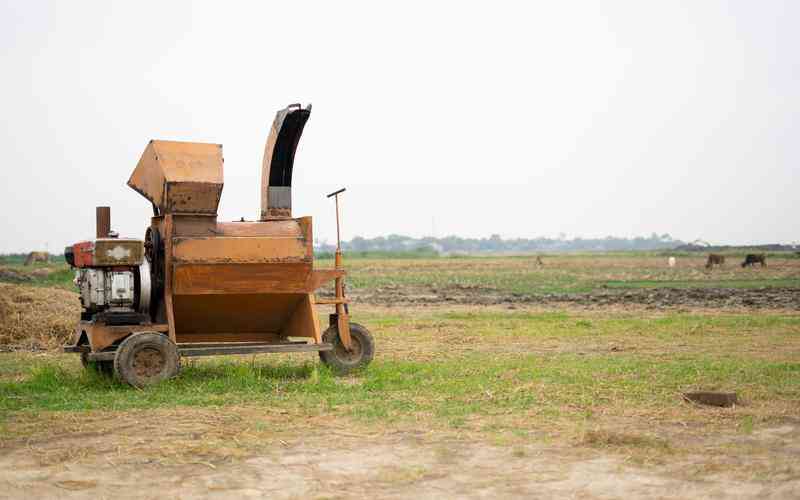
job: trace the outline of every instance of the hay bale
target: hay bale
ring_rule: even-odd
[[[69,340],[80,316],[80,305],[77,293],[61,289],[36,287],[31,286],[0,283],[0,350],[16,350],[21,349],[36,350],[45,349],[50,350],[59,348]]]

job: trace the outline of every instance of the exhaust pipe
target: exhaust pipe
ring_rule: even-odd
[[[109,238],[111,230],[110,207],[106,206],[98,206],[96,209],[96,238]]]

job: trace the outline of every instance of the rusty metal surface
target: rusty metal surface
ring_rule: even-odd
[[[98,206],[96,209],[96,238],[108,238],[111,230],[110,207],[106,206]]]
[[[316,343],[321,342],[321,334],[319,324],[319,320],[315,306],[314,295],[309,293],[304,296],[295,307],[281,333],[287,337],[312,337]]]
[[[278,265],[274,264],[180,264],[175,267],[173,291],[175,295],[198,295],[249,294],[304,293],[308,292],[308,279],[311,274],[312,263],[287,263]]]
[[[276,263],[311,262],[310,258],[306,256],[306,247],[302,238],[293,237],[252,236],[250,237],[216,237],[174,238],[172,247],[173,251],[173,257],[176,263],[198,263],[202,264],[223,263]]]
[[[209,222],[204,222],[201,218],[176,215],[172,217],[175,222],[174,237],[172,241],[172,257],[176,263],[215,264],[244,263],[282,263],[313,262],[313,237],[310,217],[277,221],[257,222],[237,222],[217,223],[213,228]],[[269,286],[263,291],[269,291]]]
[[[338,278],[346,277],[346,271],[342,269],[314,269],[307,284],[307,289],[310,291],[315,291],[323,285]]]
[[[159,208],[162,213],[199,213],[216,214],[223,184],[223,166],[222,145],[216,144],[153,140],[148,144],[128,182],[129,186],[144,196]]]
[[[109,238],[81,242],[73,245],[73,259],[74,267],[80,268],[118,266],[137,266],[141,264],[143,259],[143,244],[142,240]]]
[[[211,236],[220,234],[217,224],[217,219],[216,215],[208,214],[192,214],[190,215],[175,215],[173,221],[173,231],[176,236]]]
[[[221,195],[221,185],[198,182],[170,182],[168,181],[166,185],[166,191],[163,210],[167,213],[199,213],[216,214]]]
[[[304,237],[304,231],[297,219],[290,219],[286,220],[278,220],[266,222],[218,222],[216,228],[216,234],[220,236],[238,237],[259,236]]]
[[[329,351],[333,349],[333,345],[328,343],[303,344],[293,343],[281,343],[277,344],[256,345],[248,346],[231,346],[209,347],[189,347],[180,349],[181,356],[206,356],[215,355],[238,354],[275,353],[304,352],[314,352]]]
[[[88,321],[80,321],[76,329],[73,343],[77,345],[81,342],[82,337],[86,337],[89,343],[92,352],[98,352],[110,346],[115,342],[135,332],[151,331],[154,332],[166,332],[169,326],[162,324],[128,325],[120,326],[114,326]]]
[[[192,344],[188,344],[184,347],[179,348],[180,357],[187,357],[239,354],[280,353],[303,352],[321,352],[333,350],[333,345],[328,343],[316,343],[314,344],[302,343],[280,342],[282,343],[255,343],[251,345],[230,345],[222,344],[201,347]],[[91,353],[87,356],[90,361],[113,361],[115,357],[116,353],[112,351],[108,352]]]
[[[197,335],[209,334],[246,333],[282,335],[287,322],[295,309],[307,294],[301,293],[278,293],[274,294],[237,294],[215,295],[176,295],[173,302],[178,342],[183,342],[182,338],[189,336],[198,341]],[[203,341],[222,341],[221,337]],[[243,341],[248,339],[227,339],[231,341]]]
[[[143,257],[143,240],[125,239],[109,238],[107,239],[97,239],[94,244],[94,255],[93,266],[135,266],[141,264]]]

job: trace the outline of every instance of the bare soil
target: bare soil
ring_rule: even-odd
[[[647,308],[758,309],[800,310],[800,288],[776,288],[772,287],[754,288],[667,288],[611,290],[581,294],[545,294],[529,295],[504,293],[490,288],[471,286],[456,285],[436,288],[389,286],[371,290],[353,290],[350,294],[359,302],[378,305],[441,305],[453,304],[474,305],[505,305],[510,304],[539,305],[574,305],[592,308],[625,305],[643,306]]]
[[[0,498],[249,498],[519,498],[799,498],[800,473],[795,460],[800,450],[800,421],[787,420],[746,435],[730,434],[710,438],[683,428],[658,430],[671,447],[667,461],[658,459],[664,452],[659,448],[652,457],[637,454],[649,444],[629,422],[606,423],[605,430],[577,440],[561,437],[510,441],[492,440],[479,436],[415,429],[384,431],[368,426],[297,415],[265,414],[264,410],[231,407],[223,413],[210,410],[146,411],[111,414],[86,414],[50,422],[50,435],[7,442],[0,450]]]

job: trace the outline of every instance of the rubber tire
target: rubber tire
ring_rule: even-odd
[[[374,339],[368,330],[362,325],[350,322],[350,333],[353,346],[358,355],[352,357],[348,356],[339,336],[338,326],[334,325],[329,327],[322,336],[322,342],[331,344],[335,347],[330,351],[320,351],[319,355],[322,362],[329,366],[336,374],[346,374],[364,367],[368,365],[374,357],[375,347]]]
[[[180,370],[180,357],[177,346],[165,335],[155,332],[139,332],[131,335],[123,340],[117,349],[113,363],[115,373],[120,380],[132,386],[140,388],[160,382],[177,376]],[[148,376],[142,375],[137,373],[134,366],[136,355],[146,349],[155,350],[161,355],[162,365],[158,373]]]
[[[85,369],[90,370],[94,370],[104,375],[111,377],[114,373],[114,366],[113,361],[88,361],[88,353],[81,353],[80,357],[81,363]]]

